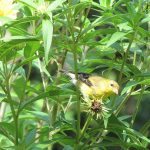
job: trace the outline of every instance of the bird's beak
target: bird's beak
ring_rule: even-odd
[[[116,95],[118,95],[119,92],[118,89],[115,89],[113,90]]]

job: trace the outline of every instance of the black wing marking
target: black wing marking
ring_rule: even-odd
[[[92,83],[88,80],[89,76],[89,74],[83,73],[78,73],[78,79],[84,83],[89,86],[92,86]]]
[[[79,72],[78,75],[78,79],[84,83],[89,86],[92,86],[92,84],[88,79],[90,75],[90,74]],[[58,70],[61,72],[67,74],[69,73],[68,71],[61,69],[62,70]],[[71,73],[75,74],[73,72],[69,72]]]

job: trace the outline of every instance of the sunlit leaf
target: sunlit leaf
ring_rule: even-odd
[[[53,1],[50,5],[49,4],[48,11],[52,11],[56,9],[58,6],[62,5],[62,3],[63,3],[67,0],[57,0]]]
[[[20,2],[32,8],[37,9],[38,5],[37,4],[32,1],[34,0],[19,0]]]
[[[53,25],[51,21],[47,19],[43,19],[42,22],[42,31],[44,44],[45,58],[46,64],[48,61],[49,56],[51,45],[53,33]]]
[[[26,82],[24,77],[21,77],[17,79],[13,82],[13,88],[16,93],[18,96],[21,101],[23,97],[25,92],[25,88]]]
[[[125,38],[125,35],[129,34],[127,33],[119,32],[115,32],[111,37],[107,44],[107,46],[109,46],[116,42],[116,41],[121,40],[124,36]]]

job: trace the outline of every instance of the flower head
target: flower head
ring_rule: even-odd
[[[92,114],[92,116],[96,116],[96,119],[103,117],[104,117],[105,113],[107,113],[109,109],[105,107],[104,103],[102,101],[95,99],[94,100],[90,101],[92,100],[88,101],[85,101],[84,99],[83,107],[84,105],[84,109],[87,113],[88,112]]]
[[[0,17],[6,17],[12,19],[16,19],[17,17],[17,10],[14,9],[15,4],[13,4],[13,0],[0,0]],[[3,25],[4,21],[2,20],[0,20],[0,25]]]
[[[45,3],[39,3],[37,10],[38,12],[42,14],[47,13],[49,4],[48,2],[43,2]]]
[[[17,12],[14,8],[13,0],[0,0],[0,16],[8,17],[12,19],[16,19],[17,15],[16,16]]]

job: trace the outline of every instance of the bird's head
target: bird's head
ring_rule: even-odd
[[[113,94],[114,94],[118,95],[119,91],[119,87],[118,83],[112,80],[109,80],[108,83],[109,91]]]

